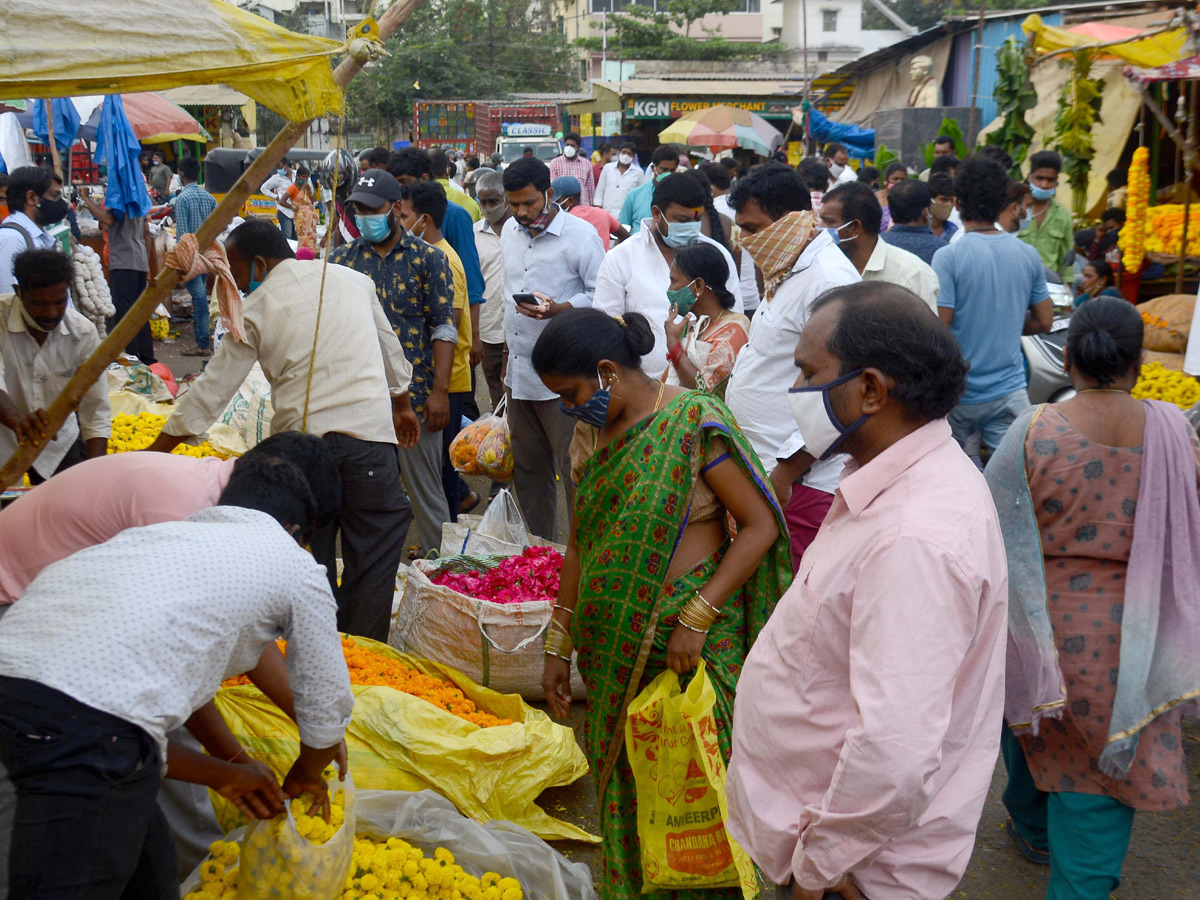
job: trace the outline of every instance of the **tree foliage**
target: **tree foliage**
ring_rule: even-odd
[[[351,117],[372,120],[390,120],[410,115],[414,100],[463,98],[478,99],[502,98],[514,92],[561,92],[578,87],[575,56],[564,36],[554,26],[544,5],[521,0],[429,0],[418,7],[399,34],[385,43],[390,55],[372,64],[349,85],[348,96]]]
[[[1003,119],[1002,127],[988,134],[986,141],[987,145],[998,145],[1007,152],[1013,161],[1013,170],[1009,173],[1015,178],[1021,178],[1021,167],[1034,134],[1034,129],[1025,121],[1025,112],[1036,107],[1038,98],[1029,76],[1029,64],[1025,46],[1010,36],[996,53],[998,79],[993,94],[997,107],[997,115]]]
[[[705,15],[722,15],[744,7],[744,0],[658,0],[657,8],[646,3],[627,3],[620,13],[607,15],[607,22],[592,23],[597,35],[576,39],[576,45],[593,52],[600,52],[605,44],[603,31],[607,26],[607,48],[609,56],[618,56],[628,59],[724,60],[769,56],[782,52],[783,48],[777,44],[730,41],[723,36],[719,27],[708,29],[699,24]]]
[[[924,30],[937,24],[947,16],[977,13],[979,9],[979,0],[883,0],[904,20],[919,30]],[[863,3],[862,27],[868,29],[894,29],[896,25],[869,3]],[[988,0],[988,10],[1013,9],[1037,9],[1050,5],[1051,0]]]

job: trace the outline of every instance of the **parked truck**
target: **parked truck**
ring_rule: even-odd
[[[439,100],[414,102],[414,144],[425,149],[436,147],[461,149],[470,154],[486,157],[495,152],[502,152],[506,162],[521,155],[525,146],[532,146],[537,157],[548,160],[559,153],[560,145],[556,135],[563,130],[563,109],[557,102],[518,104],[494,101]]]

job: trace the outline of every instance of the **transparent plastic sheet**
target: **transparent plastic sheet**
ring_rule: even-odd
[[[497,539],[508,544],[527,546],[529,542],[529,532],[517,502],[509,490],[503,488],[489,504],[479,523],[476,534],[481,537]],[[470,546],[463,552],[470,553],[480,553],[482,549]]]
[[[445,847],[454,854],[456,864],[477,877],[489,871],[520,880],[526,900],[591,900],[595,897],[590,870],[586,864],[570,862],[538,837],[511,822],[494,820],[483,825],[460,815],[451,803],[434,792],[360,791],[357,799],[358,835],[380,838],[399,837],[431,856],[436,847]]]

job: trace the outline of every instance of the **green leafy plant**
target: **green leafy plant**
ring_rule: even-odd
[[[944,117],[938,129],[938,137],[946,136],[952,138],[954,145],[954,153],[960,160],[966,157],[968,150],[960,125],[956,119]],[[931,167],[934,157],[934,146],[936,142],[931,142],[920,146],[919,150],[925,162],[926,168]]]
[[[599,34],[577,39],[574,43],[578,47],[598,53],[605,45],[604,30],[607,23],[607,51],[611,59],[616,52],[628,59],[723,60],[772,57],[787,51],[780,43],[766,44],[730,41],[722,35],[720,27],[706,28],[699,24],[705,15],[724,15],[742,6],[741,0],[659,0],[657,8],[643,3],[628,3],[620,13],[607,16],[606,22],[593,22],[592,26]],[[693,35],[692,29],[697,26],[702,35]]]
[[[1002,126],[987,135],[986,145],[1000,147],[1013,159],[1013,168],[1010,173],[1013,178],[1021,179],[1021,167],[1034,134],[1034,129],[1025,121],[1025,113],[1036,106],[1038,97],[1029,77],[1029,61],[1026,55],[1026,48],[1013,37],[1009,37],[996,53],[997,81],[993,94],[997,107],[997,115],[1003,118]]]
[[[890,150],[885,143],[880,142],[876,144],[875,155],[872,165],[882,173],[888,164],[899,159],[898,154]]]
[[[1091,75],[1095,54],[1089,50],[1077,50],[1072,53],[1070,62],[1064,61],[1061,65],[1072,65],[1072,70],[1058,98],[1054,146],[1063,158],[1063,170],[1072,189],[1072,204],[1075,215],[1081,218],[1086,212],[1086,200],[1089,170],[1095,153],[1093,131],[1095,124],[1099,123],[1103,82]]]

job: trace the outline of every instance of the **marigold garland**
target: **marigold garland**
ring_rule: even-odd
[[[1134,151],[1128,174],[1128,192],[1126,206],[1126,224],[1121,230],[1118,243],[1122,254],[1122,267],[1127,272],[1136,274],[1141,269],[1145,256],[1147,213],[1150,193],[1149,150],[1143,146]]]
[[[352,638],[342,637],[342,645],[352,684],[386,686],[425,700],[450,713],[480,727],[492,727],[512,724],[512,720],[498,717],[478,709],[475,703],[465,696],[459,688],[448,681],[422,673],[398,661],[357,645]],[[244,674],[225,681],[224,686],[250,684],[249,679]],[[286,643],[278,642],[282,652],[286,653]]]

